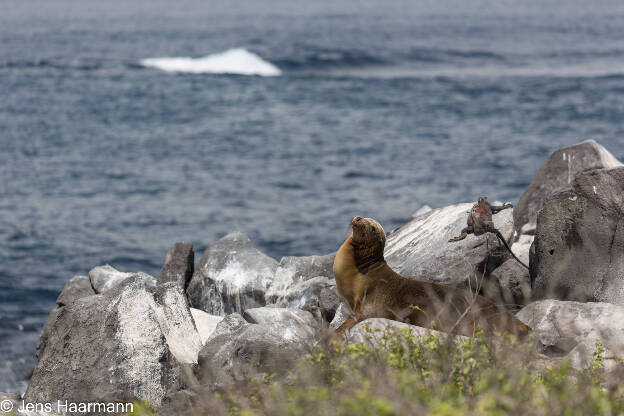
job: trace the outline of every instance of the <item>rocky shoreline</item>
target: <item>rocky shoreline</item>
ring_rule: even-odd
[[[192,245],[179,242],[167,253],[164,266],[156,278],[143,273],[121,272],[107,265],[93,268],[86,276],[75,276],[68,281],[47,320],[37,346],[37,364],[24,396],[0,394],[2,399],[38,403],[66,400],[77,402],[131,401],[146,400],[157,411],[183,395],[190,395],[199,388],[216,389],[268,373],[285,374],[307,352],[350,313],[337,295],[332,269],[334,255],[283,258],[278,262],[259,251],[245,234],[231,233],[209,246],[196,265]],[[471,236],[460,242],[448,245],[448,239],[461,233],[471,202],[421,212],[402,227],[388,232],[385,259],[392,268],[407,277],[470,288],[476,287],[476,281],[482,278],[481,294],[518,312],[517,316],[534,330],[540,353],[553,360],[569,359],[576,369],[588,367],[598,338],[605,349],[606,370],[624,353],[624,225],[624,166],[599,144],[590,140],[554,152],[547,158],[513,210],[504,210],[494,216],[495,224],[518,257],[531,264],[529,272],[517,264],[494,235]],[[421,336],[424,329],[374,318],[365,322],[381,329],[388,325],[407,326]],[[352,329],[347,342],[372,342],[363,335],[361,323]]]

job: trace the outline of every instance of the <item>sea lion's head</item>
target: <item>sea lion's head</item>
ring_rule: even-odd
[[[351,224],[353,229],[352,242],[354,249],[356,266],[360,272],[364,273],[374,264],[384,260],[383,254],[386,240],[386,235],[384,229],[378,222],[373,219],[356,216],[352,219]]]

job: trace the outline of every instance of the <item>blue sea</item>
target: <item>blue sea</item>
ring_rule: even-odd
[[[516,202],[546,156],[554,150],[592,137],[624,161],[624,2],[617,0],[440,1],[300,0],[163,1],[159,0],[2,0],[0,21],[0,391],[22,392],[35,362],[34,351],[38,333],[67,279],[106,262],[121,270],[157,274],[168,249],[177,241],[192,241],[198,258],[207,246],[233,229],[245,232],[261,250],[272,256],[323,254],[336,250],[344,236],[348,220],[355,214],[376,217],[388,230],[402,224],[423,204],[438,207],[487,195],[489,199]]]

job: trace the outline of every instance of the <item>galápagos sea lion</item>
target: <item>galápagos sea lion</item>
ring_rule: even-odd
[[[354,232],[347,238],[338,251],[334,263],[333,269],[339,294],[351,308],[353,314],[329,337],[328,341],[337,338],[344,339],[346,332],[357,323],[368,318],[385,318],[462,335],[472,336],[479,330],[506,332],[520,336],[526,335],[530,329],[502,306],[498,306],[488,299],[466,290],[440,284],[409,279],[393,271],[385,262],[383,254],[386,236],[382,227],[375,219],[356,217],[350,222]]]

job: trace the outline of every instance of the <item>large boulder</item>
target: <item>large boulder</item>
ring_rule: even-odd
[[[88,402],[112,400],[146,400],[157,409],[168,390],[184,388],[180,380],[181,367],[195,365],[202,344],[194,324],[184,294],[174,282],[157,286],[154,279],[148,280],[140,276],[132,276],[115,285],[101,294],[83,297],[61,307],[50,324],[46,342],[24,397],[27,402],[55,402],[62,399],[71,402]]]
[[[236,312],[241,313],[250,308],[266,305],[265,294],[272,283],[279,263],[255,248],[247,236],[236,231],[224,237],[208,247],[198,264],[187,290],[187,296],[191,306],[213,315],[224,315]]]
[[[168,252],[165,259],[165,262],[157,278],[159,284],[170,282],[172,281],[177,283],[184,291],[189,283],[193,274],[194,268],[194,251],[191,243],[181,242],[177,242]]]
[[[319,336],[314,319],[308,312],[274,308],[260,308],[245,311],[248,318],[256,323],[250,323],[238,314],[227,315],[220,323],[199,354],[199,366],[197,373],[201,385],[213,389],[245,381],[251,378],[261,378],[263,374],[284,374],[295,366],[297,361],[313,347]]]
[[[337,309],[340,304],[341,300],[337,292],[335,280],[323,276],[319,276],[308,280],[303,281],[282,292],[282,295],[275,300],[272,306],[287,308],[295,308],[310,312],[317,320],[328,323],[333,320]]]
[[[531,276],[534,298],[553,298],[563,300],[596,301],[624,304],[624,167],[612,169],[603,169],[581,172],[573,182],[573,188],[553,195],[545,203],[538,216],[536,234],[531,253]]]
[[[590,169],[611,168],[623,166],[618,160],[601,145],[592,140],[588,140],[581,143],[555,151],[544,161],[531,183],[521,197],[514,211],[514,225],[518,236],[525,234],[532,234],[536,227],[536,221],[538,213],[547,198],[552,194],[570,187],[577,173]]]
[[[426,281],[455,285],[466,285],[469,280],[482,275],[487,275],[511,256],[495,234],[487,233],[480,236],[469,235],[463,241],[448,243],[449,239],[459,235],[466,226],[467,216],[473,205],[469,203],[463,203],[433,210],[415,218],[405,225],[388,234],[384,255],[387,262],[393,269],[404,276]],[[507,241],[511,239],[513,231],[512,209],[506,209],[492,216],[495,226]]]
[[[516,316],[526,324],[532,328],[541,349],[541,352],[553,358],[567,358],[576,369],[585,369],[591,363],[596,346],[596,340],[600,340],[605,350],[605,368],[608,372],[616,367],[618,357],[624,356],[624,307],[607,303],[583,303],[571,301],[543,300],[526,305]]]

